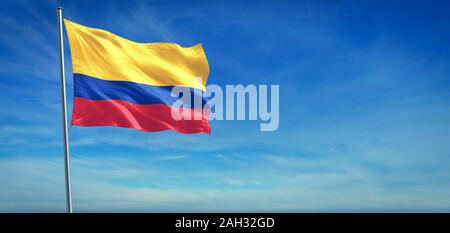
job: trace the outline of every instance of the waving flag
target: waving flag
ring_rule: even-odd
[[[71,124],[81,126],[115,126],[135,129],[152,132],[170,129],[183,133],[197,133],[201,132],[210,133],[210,126],[208,120],[208,114],[200,107],[191,104],[183,105],[183,109],[174,109],[173,103],[179,99],[171,95],[171,91],[174,86],[182,88],[184,93],[189,93],[193,96],[198,96],[205,92],[205,88],[209,72],[209,66],[201,44],[187,48],[182,47],[174,43],[137,43],[118,36],[104,30],[86,27],[64,19],[69,40],[74,78],[75,93],[74,106]],[[190,119],[173,119],[172,112],[181,112],[197,116]],[[203,97],[202,104],[207,101]]]

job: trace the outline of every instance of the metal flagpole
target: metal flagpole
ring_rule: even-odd
[[[62,104],[63,126],[63,132],[65,159],[64,158],[65,166],[65,175],[66,193],[67,209],[69,213],[73,213],[72,204],[71,186],[70,167],[69,141],[68,135],[67,114],[66,107],[67,109],[66,98],[65,71],[64,64],[64,56],[63,33],[63,24],[62,13],[63,7],[57,7],[58,27],[59,50],[60,54],[60,62],[61,90]]]

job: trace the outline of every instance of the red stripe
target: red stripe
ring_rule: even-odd
[[[210,127],[208,119],[208,113],[202,114],[202,109],[193,109],[185,108],[179,109],[163,104],[136,104],[121,100],[92,100],[83,98],[75,97],[74,103],[74,107],[71,124],[81,126],[115,126],[127,128],[132,128],[149,132],[156,132],[170,129],[183,133],[210,133]],[[171,112],[173,108],[178,114],[187,114],[199,116],[202,120],[197,120],[192,117],[191,120],[182,119],[178,120],[173,119]]]

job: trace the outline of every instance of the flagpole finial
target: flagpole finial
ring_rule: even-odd
[[[59,6],[58,5],[57,10],[63,10],[63,7]]]

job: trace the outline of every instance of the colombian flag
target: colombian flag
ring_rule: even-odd
[[[208,113],[201,108],[192,106],[177,108],[172,104],[180,98],[171,96],[171,91],[174,86],[182,88],[183,92],[202,98],[202,106],[208,101],[203,96],[209,72],[209,66],[201,44],[186,48],[174,43],[139,43],[122,38],[107,31],[80,25],[68,20],[64,20],[69,40],[74,78],[75,93],[73,114],[71,124],[81,126],[115,126],[129,128],[152,132],[170,129],[183,133],[210,133],[210,126],[208,120]],[[177,120],[172,116],[173,112],[184,115],[189,113],[194,118]]]

